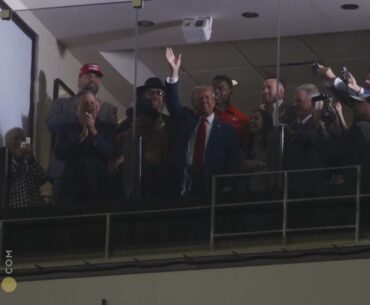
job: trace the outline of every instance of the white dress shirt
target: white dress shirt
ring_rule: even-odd
[[[276,102],[274,102],[273,107],[272,117],[273,121],[273,125],[276,126],[277,126],[278,120],[276,116],[276,114],[277,108],[278,108],[282,105],[283,101],[284,100],[279,100]],[[266,110],[266,106],[265,104],[261,104],[261,107],[259,107],[263,110]],[[278,104],[278,107],[275,105]]]

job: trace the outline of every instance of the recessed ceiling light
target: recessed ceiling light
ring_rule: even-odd
[[[149,20],[141,20],[139,21],[138,22],[138,26],[143,27],[149,27],[154,26],[154,22],[153,22]]]
[[[254,12],[246,12],[242,13],[242,16],[246,18],[256,18],[260,15],[258,13]]]
[[[232,85],[234,86],[236,86],[240,83],[236,80],[232,79]]]
[[[345,10],[355,10],[359,8],[359,5],[355,4],[345,4],[341,5],[341,8]]]

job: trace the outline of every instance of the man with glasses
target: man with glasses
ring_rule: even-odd
[[[74,124],[78,121],[77,108],[79,97],[82,92],[87,90],[96,95],[98,92],[102,82],[103,73],[99,65],[90,63],[82,66],[79,73],[78,82],[78,93],[72,97],[66,98],[59,98],[53,102],[49,110],[47,119],[46,121],[48,130],[53,134],[54,138],[53,140],[54,144],[58,142],[57,135],[59,131],[69,124]],[[55,157],[54,147],[49,161],[48,172],[49,177],[52,182],[52,199],[53,205],[58,205],[58,198],[60,198],[60,181],[63,175],[65,168],[65,162],[59,160]],[[117,108],[109,103],[103,102],[98,100],[98,117],[101,121],[115,125],[117,124]]]
[[[130,159],[130,153],[128,148],[131,144],[133,128],[134,120],[136,125],[136,136],[141,138],[142,150],[141,196],[146,199],[157,201],[167,194],[163,190],[167,173],[167,164],[168,148],[171,142],[171,135],[173,132],[173,126],[172,121],[169,115],[163,113],[165,95],[163,83],[158,77],[151,77],[146,80],[144,85],[137,87],[136,92],[136,116],[135,121],[133,114],[133,107],[128,108],[126,112],[127,118],[121,123],[116,132],[116,155],[110,164],[110,171],[115,178],[115,191],[117,199],[123,196],[121,186],[125,183],[121,180],[127,180],[130,178],[120,176],[120,172],[126,176],[132,174],[124,168],[129,168],[129,164],[133,163]],[[130,192],[126,190],[126,197]],[[146,200],[146,204],[150,201]]]
[[[169,116],[163,113],[165,95],[164,86],[162,82],[159,78],[155,77],[151,77],[146,80],[144,85],[137,87],[136,94],[137,100],[144,99],[151,102],[152,108],[160,114],[166,125],[170,125]],[[131,107],[126,111],[127,119],[122,122],[118,128],[117,133],[118,134],[131,128],[132,124],[133,116],[132,118],[133,111],[133,107]]]
[[[137,88],[137,96],[138,98],[143,97],[151,101],[152,103],[153,108],[159,112],[160,113],[162,113],[164,105],[164,91],[165,89],[162,82],[159,78],[155,77],[152,77],[147,79],[144,85]]]

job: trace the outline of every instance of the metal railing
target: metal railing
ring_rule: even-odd
[[[112,218],[119,216],[128,216],[163,215],[175,212],[191,212],[204,211],[208,212],[210,216],[209,247],[211,251],[215,250],[215,242],[217,238],[227,237],[254,236],[273,233],[277,233],[281,234],[281,246],[286,247],[288,233],[295,232],[343,229],[354,229],[354,241],[357,243],[360,239],[360,234],[361,198],[369,194],[361,194],[361,170],[360,166],[349,166],[345,167],[311,169],[296,171],[282,171],[240,174],[234,175],[220,175],[212,177],[212,189],[211,204],[196,206],[164,209],[116,212],[55,216],[27,218],[5,219],[0,220],[0,248],[2,255],[4,248],[4,228],[7,224],[16,223],[27,223],[75,219],[104,218],[105,225],[104,246],[104,259],[109,259],[111,255]],[[348,225],[325,226],[298,228],[288,228],[288,216],[289,204],[293,202],[301,202],[325,200],[332,200],[333,199],[355,199],[355,223]],[[289,198],[289,175],[293,173],[299,173],[338,170],[347,170],[349,169],[355,170],[356,174],[356,191],[352,194],[348,194],[340,196],[324,196],[305,198]],[[241,207],[257,205],[266,205],[269,204],[282,204],[282,225],[280,229],[228,233],[216,232],[216,218],[220,216],[218,211],[221,207],[223,210],[237,207]],[[258,176],[261,175],[283,175],[283,190],[281,199],[275,199],[271,200],[238,202],[217,204],[218,180],[228,178],[238,178]]]
[[[354,229],[354,241],[359,243],[360,227],[360,209],[361,197],[367,197],[367,194],[361,194],[361,166],[346,166],[344,167],[333,167],[309,169],[284,171],[278,171],[251,173],[232,175],[217,175],[212,178],[212,196],[211,211],[210,240],[209,242],[211,251],[215,249],[215,239],[223,237],[231,237],[259,235],[274,233],[281,233],[281,244],[284,248],[287,243],[287,232],[296,232],[343,229]],[[288,228],[288,204],[293,202],[297,203],[302,202],[327,201],[335,199],[355,199],[355,223],[350,225],[322,226],[316,227],[294,228]],[[222,208],[244,207],[250,205],[282,204],[283,206],[282,221],[282,225],[281,229],[271,230],[264,230],[244,232],[224,233],[215,232],[215,223],[217,215],[217,209]],[[289,174],[296,173],[302,173],[326,171],[348,170],[349,169],[355,170],[356,174],[356,188],[355,193],[351,194],[336,196],[324,196],[304,198],[289,198]],[[263,175],[276,175],[283,176],[283,186],[282,199],[274,200],[268,200],[237,203],[217,204],[217,198],[218,180],[227,178],[260,176]]]

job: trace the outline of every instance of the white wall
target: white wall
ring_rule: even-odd
[[[18,13],[23,20],[38,36],[36,56],[36,70],[35,95],[35,104],[34,133],[33,142],[36,155],[41,164],[46,168],[50,154],[51,138],[45,124],[48,109],[52,103],[53,89],[53,85],[54,79],[59,78],[63,80],[72,90],[77,91],[77,84],[78,72],[82,64],[67,50],[61,48],[58,44],[55,38],[41,22],[29,11],[23,11]],[[103,86],[99,92],[99,96],[102,100],[107,101],[118,106],[121,113],[124,108]],[[6,3],[12,7],[19,5],[22,7],[22,3],[16,0],[10,0]]]
[[[127,275],[40,281],[28,282],[20,282],[15,292],[5,295],[0,293],[0,303],[10,305],[36,304],[41,305],[96,305],[101,304],[102,298],[107,299],[109,305],[248,305],[365,305],[370,303],[370,259],[365,260],[355,260],[309,263],[278,265],[222,269]]]
[[[15,127],[22,127],[27,131],[29,125],[30,97],[31,79],[32,47],[32,40],[18,27],[16,23],[11,20],[9,21],[0,21],[0,36],[5,43],[1,44],[0,51],[1,64],[0,85],[1,98],[0,107],[0,146],[5,145],[4,137],[9,130]]]

